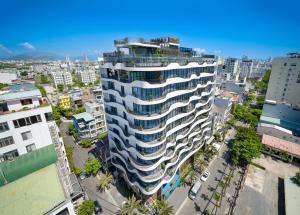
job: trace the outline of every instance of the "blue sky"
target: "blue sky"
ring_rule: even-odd
[[[230,56],[239,57],[244,54],[254,58],[266,58],[272,56],[281,56],[291,51],[300,51],[300,1],[295,0],[275,1],[258,0],[246,1],[220,1],[216,0],[212,1],[190,0],[181,1],[177,0],[167,1],[160,0],[142,1],[126,1],[76,0],[68,1],[46,0],[38,1],[28,0],[24,1],[10,0],[2,0],[0,8],[0,24],[1,28],[0,39],[0,55],[13,55],[28,51],[40,51],[51,52],[61,55],[79,56],[86,54],[102,53],[113,49],[113,39],[125,37],[143,37],[147,38],[163,36],[175,36],[180,37],[182,46],[186,46],[203,49],[210,53],[217,52],[224,56]]]

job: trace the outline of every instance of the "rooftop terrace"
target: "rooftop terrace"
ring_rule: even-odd
[[[41,94],[39,90],[35,87],[34,83],[28,82],[21,83],[16,83],[9,85],[4,89],[1,91],[0,92],[0,103],[1,101],[5,101],[22,98],[33,97],[38,96],[36,97],[41,97]]]
[[[0,208],[1,214],[20,215],[39,215],[44,214],[50,210],[57,206],[65,200],[64,191],[59,179],[55,164],[52,164],[33,173],[8,184],[0,188]]]

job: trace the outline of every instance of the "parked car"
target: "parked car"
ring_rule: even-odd
[[[200,180],[201,178],[201,181],[205,182],[208,178],[210,174],[209,171],[205,170],[207,171],[204,171],[203,175],[202,173]]]
[[[86,175],[83,171],[79,176],[81,180],[84,180],[86,177]]]
[[[98,201],[94,201],[94,211],[96,215],[103,212],[102,208]]]
[[[202,184],[200,180],[198,180],[192,187],[189,193],[189,198],[192,200],[194,200],[196,197],[200,189]]]

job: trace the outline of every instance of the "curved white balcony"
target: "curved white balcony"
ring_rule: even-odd
[[[201,147],[199,146],[192,151],[180,161],[176,167],[173,175],[164,179],[159,183],[155,186],[148,189],[146,189],[137,182],[131,182],[128,178],[126,172],[127,172],[121,165],[117,164],[112,161],[115,166],[122,171],[123,171],[125,178],[126,176],[125,180],[132,186],[138,187],[141,192],[145,195],[151,195],[157,192],[160,187],[164,184],[166,184],[170,182],[179,168],[186,160],[190,158],[190,156],[197,152]]]

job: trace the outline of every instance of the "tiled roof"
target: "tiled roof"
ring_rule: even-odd
[[[290,142],[282,139],[265,134],[263,134],[262,141],[263,144],[279,149],[283,151],[285,151],[291,154],[300,158],[300,144]]]

